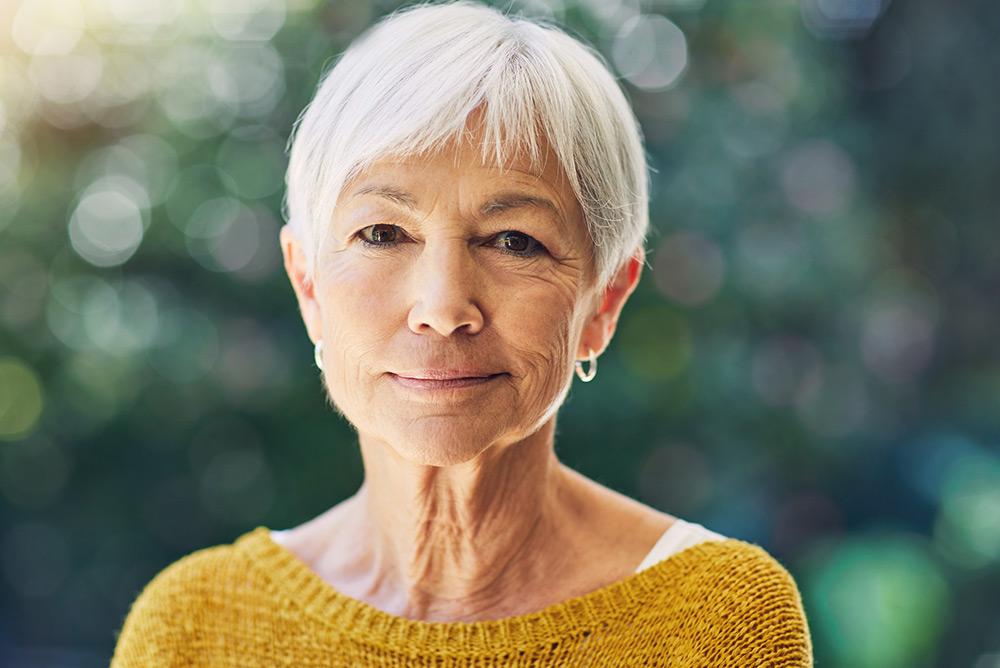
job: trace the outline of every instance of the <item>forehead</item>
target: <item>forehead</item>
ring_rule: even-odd
[[[389,156],[372,164],[346,185],[339,200],[346,210],[372,203],[422,216],[441,206],[449,207],[462,218],[479,221],[517,219],[527,223],[528,217],[538,223],[545,221],[575,239],[574,244],[590,245],[582,209],[554,157],[540,164],[520,155],[502,165],[475,145],[455,143],[432,153],[407,156]]]
[[[504,190],[544,193],[556,200],[557,207],[563,214],[579,213],[582,221],[582,210],[571,185],[555,153],[543,137],[538,137],[533,146],[498,146],[484,140],[479,132],[469,128],[460,135],[431,150],[403,155],[390,153],[367,164],[348,181],[341,195],[352,196],[360,191],[366,194],[380,191],[379,182],[405,181],[415,186],[427,185],[443,190],[480,186],[488,190]]]

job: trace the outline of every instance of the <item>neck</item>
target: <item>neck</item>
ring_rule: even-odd
[[[321,516],[291,531],[283,542],[312,569],[342,593],[396,616],[425,621],[487,621],[529,613],[593,591],[630,575],[672,520],[594,483],[560,464],[553,452],[554,419],[528,439],[508,446],[490,448],[470,462],[449,466],[419,465],[396,454],[389,445],[360,436],[367,478],[358,493]]]
[[[373,589],[387,591],[386,604],[409,617],[434,618],[476,617],[478,612],[524,601],[523,588],[542,575],[531,571],[537,552],[554,549],[555,529],[565,515],[565,470],[559,465],[552,448],[555,421],[551,422],[526,440],[495,451],[489,450],[468,463],[444,467],[420,465],[402,458],[383,444],[361,441],[367,479],[353,501],[356,513],[363,515],[368,526],[369,555],[379,575]]]

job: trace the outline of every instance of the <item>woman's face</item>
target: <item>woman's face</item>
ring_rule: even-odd
[[[610,333],[603,291],[594,285],[593,249],[580,206],[551,153],[540,172],[523,159],[504,169],[483,161],[476,137],[429,155],[377,162],[346,185],[337,203],[327,243],[317,251],[313,281],[305,280],[304,259],[293,235],[283,237],[287,263],[311,338],[324,340],[325,381],[332,401],[356,427],[363,442],[380,441],[411,461],[435,466],[467,462],[492,447],[501,447],[523,440],[553,418],[568,389],[575,360],[587,357],[588,348],[602,350]]]

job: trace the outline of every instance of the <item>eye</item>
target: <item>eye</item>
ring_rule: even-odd
[[[510,254],[524,256],[532,256],[544,250],[544,246],[534,238],[526,234],[515,231],[504,231],[494,237],[493,242],[499,249]]]
[[[402,230],[397,226],[383,223],[369,226],[359,230],[356,234],[365,244],[376,246],[388,246],[401,241],[404,237]]]

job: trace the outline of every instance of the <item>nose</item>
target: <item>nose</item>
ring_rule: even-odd
[[[411,281],[413,302],[408,315],[408,325],[413,333],[424,334],[434,332],[445,337],[461,332],[472,335],[482,330],[484,323],[484,315],[477,300],[479,278],[474,258],[463,240],[454,239],[436,243],[426,242],[418,260],[413,267]]]

